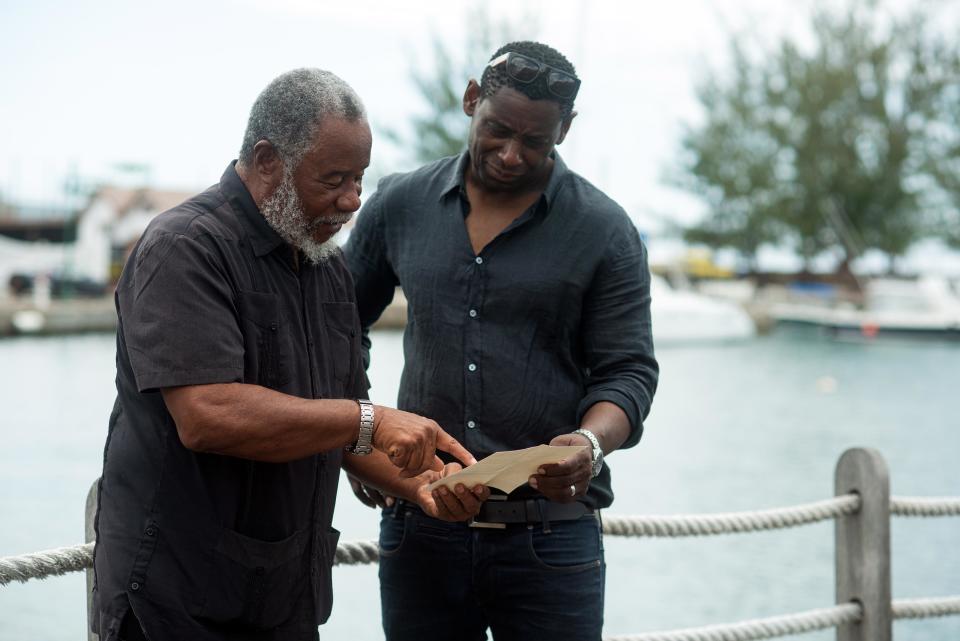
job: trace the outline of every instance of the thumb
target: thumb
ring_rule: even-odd
[[[560,434],[552,439],[549,444],[555,446],[563,446],[580,444],[580,440],[577,435],[569,434]]]

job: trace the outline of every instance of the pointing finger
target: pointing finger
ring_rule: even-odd
[[[462,462],[466,466],[474,465],[477,461],[473,455],[460,444],[457,440],[441,429],[438,431],[437,448],[452,455]]]

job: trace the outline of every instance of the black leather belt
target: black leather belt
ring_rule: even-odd
[[[509,500],[505,501],[489,500],[484,502],[478,514],[468,523],[472,527],[505,528],[507,524],[535,524],[540,523],[544,525],[545,531],[549,531],[549,521],[559,521],[576,520],[588,514],[593,514],[593,510],[581,502],[565,503],[552,502],[543,499],[531,500]]]

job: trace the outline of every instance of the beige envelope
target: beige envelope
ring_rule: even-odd
[[[456,473],[433,482],[428,487],[429,491],[444,485],[452,490],[459,482],[471,489],[477,485],[485,485],[508,493],[527,482],[541,465],[560,462],[588,448],[588,446],[561,446],[539,445],[534,447],[512,451],[496,452],[475,464]]]

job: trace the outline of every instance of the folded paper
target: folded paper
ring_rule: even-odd
[[[485,458],[474,465],[431,483],[427,488],[431,491],[438,487],[443,486],[453,489],[458,483],[470,489],[478,485],[485,485],[508,493],[527,482],[530,477],[535,474],[539,467],[545,464],[558,463],[590,448],[586,446],[561,446],[539,445],[534,447],[518,450],[498,452]]]

